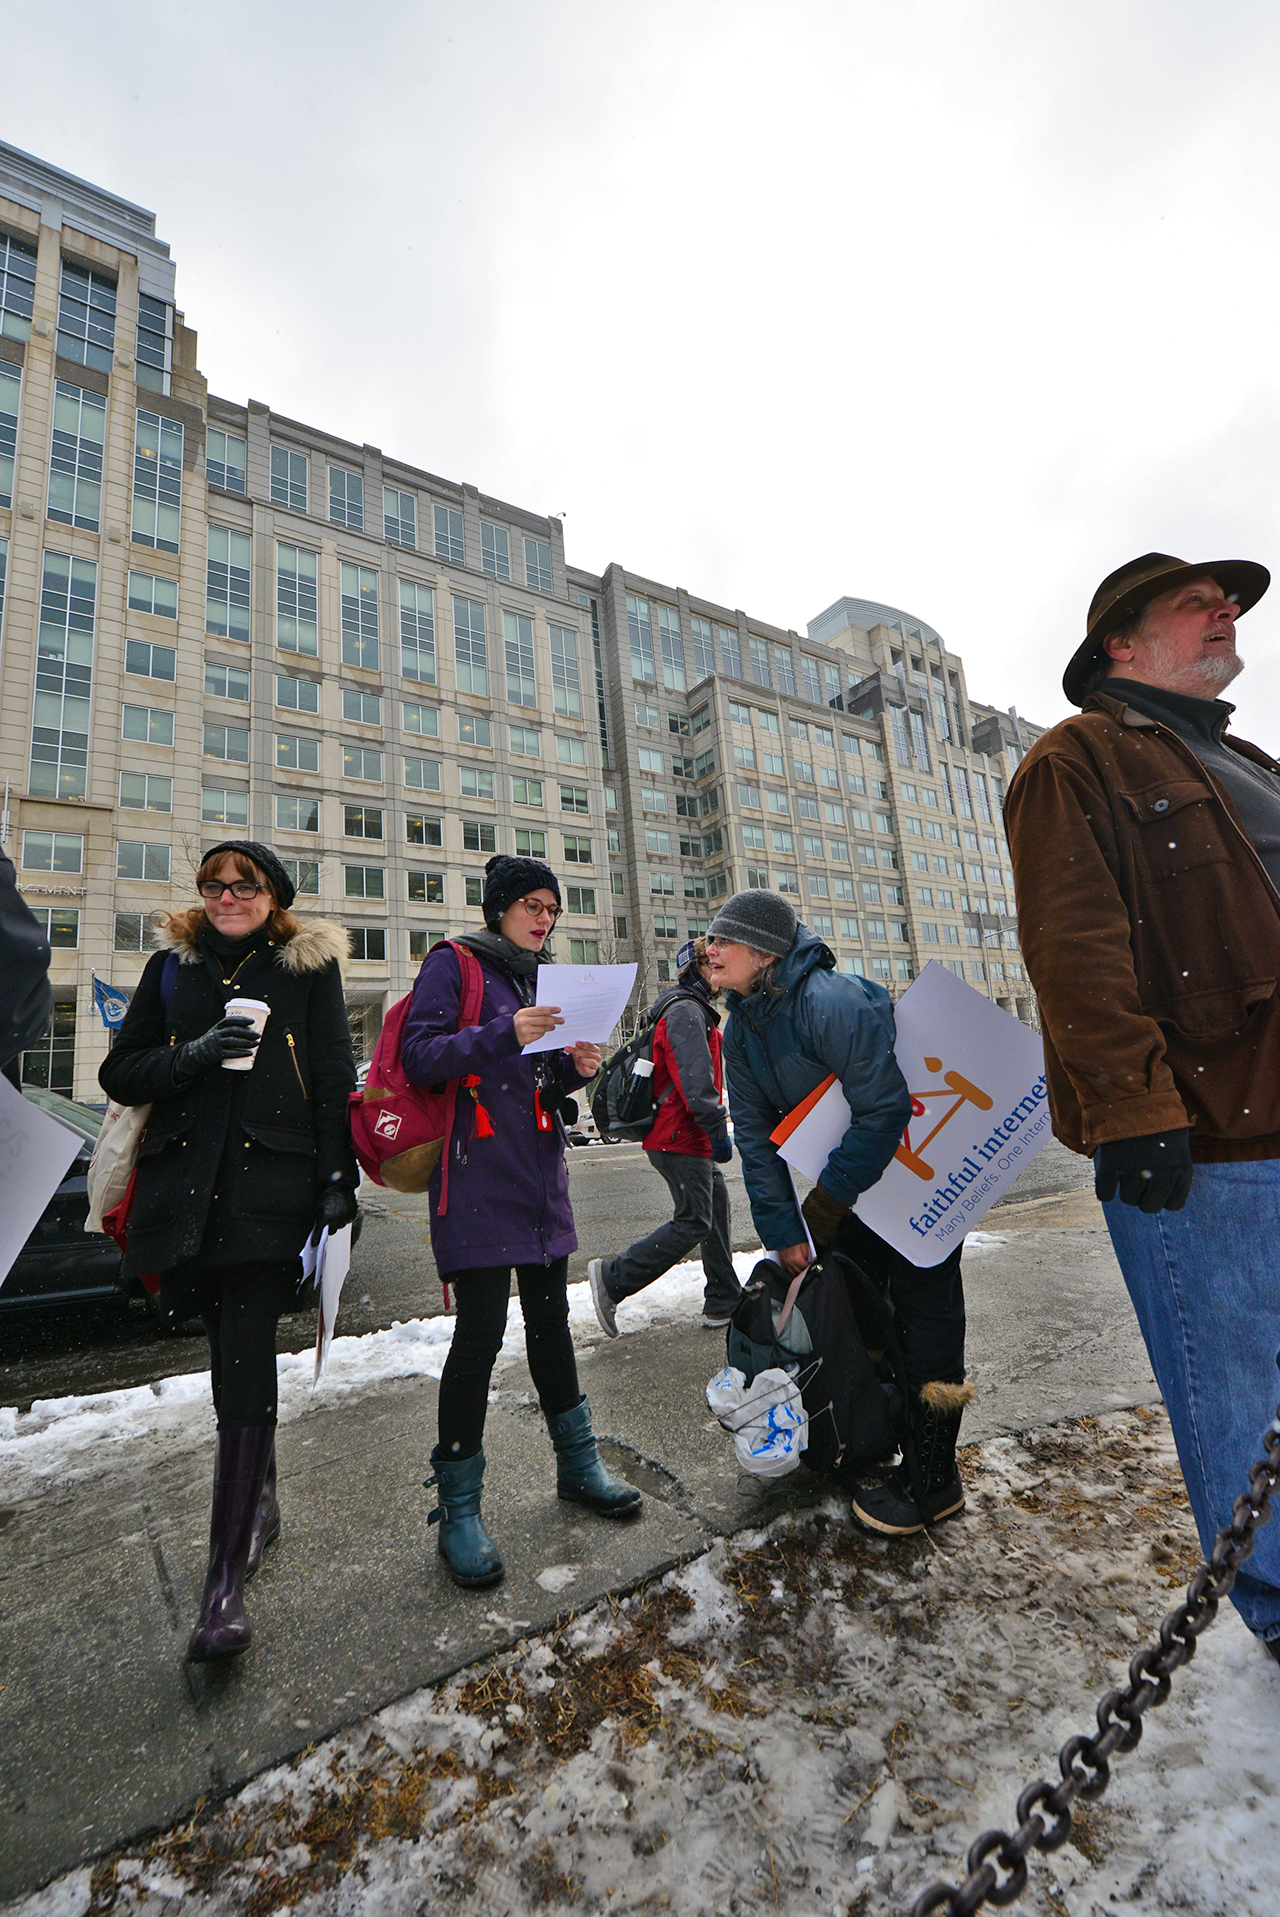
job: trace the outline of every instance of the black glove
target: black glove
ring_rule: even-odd
[[[818,1183],[808,1193],[801,1207],[802,1214],[815,1246],[819,1251],[831,1242],[850,1210],[849,1206],[836,1200]]]
[[[1165,1210],[1180,1210],[1185,1204],[1192,1184],[1193,1168],[1189,1144],[1189,1128],[1183,1127],[1160,1133],[1117,1140],[1102,1144],[1095,1158],[1095,1193],[1104,1202],[1118,1194],[1123,1203],[1137,1206],[1144,1213],[1152,1214]]]
[[[253,1054],[260,1039],[252,1020],[245,1017],[224,1017],[201,1036],[176,1047],[174,1065],[174,1083],[179,1086],[187,1084],[227,1059],[248,1057]]]
[[[357,1219],[359,1210],[355,1194],[349,1187],[342,1185],[331,1185],[322,1195],[319,1202],[310,1242],[317,1243],[323,1230],[328,1227],[331,1235]]]
[[[713,1162],[721,1164],[727,1163],[732,1160],[733,1152],[732,1142],[727,1133],[713,1142],[712,1152]]]

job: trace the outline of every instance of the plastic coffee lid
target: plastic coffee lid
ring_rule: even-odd
[[[228,1000],[225,1007],[227,1011],[240,1008],[269,1013],[270,1007],[266,1002],[255,999],[242,997],[237,997]]]

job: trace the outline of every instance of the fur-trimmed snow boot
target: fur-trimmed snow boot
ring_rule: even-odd
[[[576,1406],[553,1416],[544,1413],[557,1456],[557,1491],[560,1499],[584,1504],[601,1515],[613,1517],[629,1515],[639,1507],[642,1495],[635,1487],[612,1477],[603,1464],[592,1429],[589,1403],[584,1394]]]
[[[902,1462],[881,1482],[855,1489],[852,1499],[852,1517],[867,1530],[882,1536],[906,1536],[920,1532],[930,1524],[960,1515],[964,1508],[964,1491],[956,1463],[956,1447],[964,1409],[975,1395],[971,1382],[940,1380],[926,1383],[908,1407],[908,1428],[904,1442]]]
[[[481,1588],[497,1583],[504,1575],[505,1566],[481,1516],[480,1505],[485,1463],[483,1449],[463,1460],[440,1456],[438,1449],[430,1455],[434,1476],[426,1481],[427,1487],[436,1486],[440,1504],[428,1514],[428,1524],[439,1523],[438,1550],[454,1582],[464,1589]]]

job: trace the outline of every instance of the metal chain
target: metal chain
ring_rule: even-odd
[[[1271,1520],[1270,1494],[1280,1479],[1280,1409],[1264,1437],[1265,1459],[1254,1464],[1249,1474],[1249,1491],[1236,1499],[1230,1523],[1217,1533],[1209,1559],[1202,1561],[1187,1588],[1186,1598],[1161,1624],[1158,1643],[1142,1649],[1131,1659],[1127,1689],[1109,1691],[1097,1705],[1098,1736],[1074,1735],[1063,1745],[1058,1757],[1063,1780],[1056,1787],[1041,1779],[1027,1786],[1017,1801],[1018,1829],[1012,1833],[990,1829],[975,1840],[967,1855],[968,1877],[963,1885],[932,1884],[914,1901],[911,1917],[944,1911],[947,1917],[969,1917],[986,1903],[1010,1905],[1027,1887],[1029,1851],[1055,1851],[1071,1834],[1073,1800],[1100,1798],[1110,1782],[1110,1758],[1136,1750],[1142,1736],[1144,1712],[1167,1702],[1174,1672],[1192,1660],[1200,1634],[1214,1621],[1220,1601],[1231,1591],[1238,1569],[1254,1551],[1254,1532]]]

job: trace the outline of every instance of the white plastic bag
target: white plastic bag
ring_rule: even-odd
[[[775,1479],[797,1469],[808,1439],[808,1418],[795,1377],[778,1367],[760,1371],[749,1386],[742,1371],[726,1366],[712,1378],[706,1390],[707,1402],[723,1429],[731,1433],[739,1466],[750,1474]]]
[[[84,1229],[91,1233],[103,1233],[103,1215],[113,1210],[124,1198],[151,1112],[151,1105],[123,1106],[111,1100],[97,1138],[86,1177],[89,1207]]]

